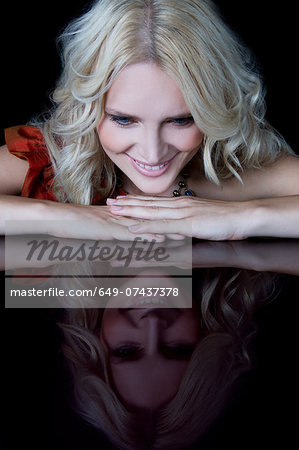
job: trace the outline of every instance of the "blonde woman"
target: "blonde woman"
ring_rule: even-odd
[[[299,160],[283,139],[266,121],[262,86],[246,52],[223,22],[210,0],[97,0],[83,16],[73,22],[60,37],[64,66],[60,79],[53,93],[54,107],[45,120],[34,127],[18,127],[7,130],[7,146],[2,147],[0,160],[1,232],[11,234],[40,232],[64,237],[133,240],[136,235],[161,240],[166,238],[181,239],[185,236],[216,240],[242,239],[251,236],[299,237]]]

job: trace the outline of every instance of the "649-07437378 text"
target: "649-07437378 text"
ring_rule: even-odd
[[[179,294],[179,289],[174,287],[148,287],[144,288],[136,287],[128,287],[123,290],[119,290],[117,287],[109,288],[105,288],[96,286],[94,289],[71,289],[67,290],[54,287],[50,287],[46,289],[39,289],[35,288],[25,289],[26,288],[18,289],[11,289],[9,294],[13,297],[19,296],[22,297],[40,297],[44,296],[63,297],[67,296],[76,297],[80,297],[84,296],[88,297],[103,296],[113,296],[124,295],[130,297],[140,296],[147,297],[153,297],[160,296],[158,297],[178,296]]]

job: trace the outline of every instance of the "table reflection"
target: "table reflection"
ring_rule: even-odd
[[[185,286],[179,291],[184,300],[172,293],[166,299],[149,297],[146,303],[135,298],[106,296],[95,302],[89,298],[51,299],[57,311],[57,326],[62,336],[60,349],[70,381],[70,404],[76,414],[95,429],[99,436],[104,435],[118,449],[183,449],[199,441],[218,417],[222,414],[234,393],[239,379],[251,369],[254,356],[252,345],[259,329],[255,321],[256,311],[274,302],[283,291],[287,273],[299,274],[298,241],[254,241],[243,243],[215,243],[193,242],[192,291]],[[44,268],[30,266],[29,280],[42,286],[78,287],[87,288],[99,282],[93,275],[99,273],[98,265],[82,261],[74,263],[50,264],[51,270],[45,274]],[[165,263],[160,267],[142,263],[126,268],[125,280],[119,277],[118,288],[166,286],[171,289],[180,285],[180,281],[189,270],[177,256],[187,251],[181,242],[178,247],[174,247],[171,268],[176,258],[180,270],[174,275]],[[10,266],[9,278],[18,278],[18,271]],[[17,281],[28,285],[28,280],[23,274]],[[106,263],[107,278],[109,286],[109,271]],[[45,277],[37,277],[38,272]],[[100,270],[103,278],[103,266]]]
[[[223,410],[237,379],[251,367],[250,344],[257,331],[253,318],[255,310],[273,299],[277,293],[277,275],[272,273],[259,273],[254,271],[234,269],[195,269],[194,273],[193,298],[192,308],[176,308],[150,307],[65,310],[60,326],[65,336],[65,341],[62,348],[70,368],[74,385],[73,405],[78,413],[99,430],[107,434],[117,448],[184,448],[200,437]]]

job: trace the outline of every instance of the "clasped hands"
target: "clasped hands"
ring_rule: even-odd
[[[111,213],[116,215],[140,219],[145,219],[140,224],[136,224],[129,226],[129,230],[133,233],[150,233],[164,235],[172,239],[184,239],[184,237],[192,237],[200,239],[215,240],[237,240],[246,238],[245,223],[251,218],[247,209],[250,202],[240,202],[213,200],[185,196],[173,198],[163,197],[152,197],[133,195],[126,196],[120,196],[115,199],[107,199],[107,204],[110,208]]]

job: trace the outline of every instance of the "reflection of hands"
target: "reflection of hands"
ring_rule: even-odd
[[[156,267],[165,268],[170,267],[174,267],[185,270],[192,270],[192,245],[191,238],[187,240],[169,240],[162,243],[156,243],[152,245],[149,243],[139,243],[138,247],[143,249],[143,253],[147,256],[144,258],[140,258],[140,254],[143,254],[139,251],[135,251],[132,255],[129,267],[137,269],[139,268]],[[111,263],[111,266],[116,267],[124,267],[126,261],[115,258]],[[165,256],[157,257],[155,252],[159,250],[164,250]],[[122,243],[122,245],[127,246],[126,249],[129,253],[132,243]]]
[[[192,249],[190,241],[167,241],[162,244],[157,242],[153,244],[142,241],[138,242],[138,247],[146,252],[150,245],[151,249],[146,260],[135,258],[138,254],[133,252],[128,268],[158,267],[176,267],[188,270],[192,252],[192,267],[232,267],[260,271],[269,271],[287,273],[299,275],[299,240],[259,240],[229,241],[220,242],[199,240],[193,242]],[[105,246],[110,255],[105,261],[91,261],[87,259],[79,261],[73,261],[53,259],[38,260],[36,255],[30,259],[25,259],[28,255],[28,243],[33,236],[12,236],[6,238],[9,243],[6,258],[6,269],[29,268],[42,268],[75,262],[84,266],[87,261],[89,265],[94,265],[96,273],[107,273],[107,268],[124,266],[124,260],[120,260],[115,250],[117,246],[122,247],[125,256],[130,250],[133,242],[98,241],[98,246]],[[58,252],[65,248],[72,248],[73,253],[79,255],[78,251],[83,243],[86,248],[94,246],[97,241],[86,241],[74,239],[64,239],[52,238],[59,243]],[[167,258],[159,261],[153,257],[155,250],[160,247],[164,248]],[[4,265],[4,239],[2,238],[1,246],[2,260],[2,268]],[[50,243],[49,237],[38,237],[47,239]]]
[[[146,267],[168,267],[172,266],[187,269],[192,267],[192,256],[191,241],[188,246],[186,241],[167,241],[160,243],[153,239],[149,240],[142,239],[135,236],[135,242],[125,241],[120,242],[112,241],[97,241],[61,238],[40,235],[36,236],[27,235],[23,236],[6,236],[6,270],[21,268],[26,269],[44,269],[67,264],[76,263],[82,267],[87,264],[90,272],[91,266],[95,267],[96,273],[105,273],[113,267],[141,268]]]
[[[192,253],[193,267],[231,267],[259,271],[277,272],[290,274],[299,275],[299,240],[271,239],[267,240],[260,239],[258,240],[230,241],[221,242],[197,241],[192,245]]]
[[[246,220],[248,222],[248,206],[247,202],[238,202],[210,200],[184,196],[176,198],[160,197],[151,197],[130,195],[114,199],[108,199],[107,202],[110,206],[111,212],[117,216],[123,216],[144,219],[148,219],[144,222],[128,228],[132,231],[140,233],[161,233],[171,237],[186,236],[210,240],[233,240],[247,238],[244,233]]]

